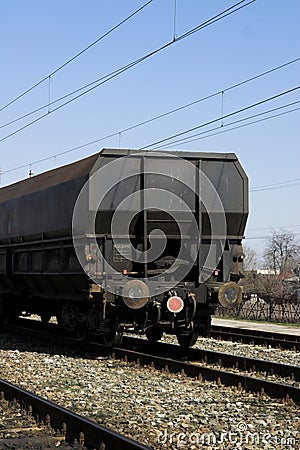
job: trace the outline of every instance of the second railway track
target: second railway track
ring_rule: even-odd
[[[300,404],[300,390],[299,386],[300,374],[300,367],[251,358],[193,348],[183,351],[179,346],[160,342],[154,345],[149,344],[146,340],[128,337],[124,338],[122,347],[111,349],[107,348],[93,341],[87,342],[64,337],[64,344],[74,347],[79,351],[88,354],[94,353],[108,356],[113,354],[115,358],[124,359],[139,364],[153,366],[158,369],[182,373],[190,377],[199,378],[228,386],[236,386],[249,392],[264,393],[274,398],[281,399],[292,399],[295,403]],[[40,324],[34,329],[22,329],[23,332],[52,342],[61,345],[62,335],[46,334],[39,330]],[[289,378],[288,382],[269,381],[266,374]],[[253,374],[253,372],[260,372],[260,374]],[[213,368],[209,365],[219,366]],[[58,329],[54,325],[52,329]]]
[[[237,370],[248,372],[259,372],[271,375],[278,375],[282,377],[287,377],[291,378],[296,382],[300,382],[300,366],[279,363],[260,359],[234,355],[223,352],[219,352],[197,348],[189,348],[184,351],[176,345],[161,342],[154,346],[141,339],[125,338],[123,341],[123,347],[137,349],[139,348],[145,352],[168,358],[184,360],[191,362],[201,362],[206,364],[210,364],[222,366],[224,368],[233,368]]]
[[[213,338],[217,338],[225,340],[229,340],[237,342],[242,342],[247,344],[264,345],[272,347],[276,347],[284,349],[291,350],[300,351],[300,335],[295,335],[289,334],[289,335],[281,333],[264,331],[259,330],[235,328],[226,326],[214,325],[209,335]]]

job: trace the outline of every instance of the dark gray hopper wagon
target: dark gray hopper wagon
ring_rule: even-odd
[[[241,293],[238,282],[242,275],[243,250],[241,245],[248,215],[248,179],[234,153],[197,153],[175,152],[171,153],[149,152],[140,153],[132,150],[103,149],[100,153],[0,189],[0,315],[4,324],[18,315],[36,313],[46,322],[54,315],[61,326],[83,337],[87,331],[98,336],[107,344],[113,344],[119,340],[123,332],[146,333],[149,339],[158,340],[164,332],[176,334],[181,345],[192,345],[200,334],[209,330],[210,317],[219,301],[232,306],[240,301]],[[205,186],[201,177],[208,178],[221,200],[227,225],[222,254],[215,267],[203,267],[212,241],[218,250],[218,237],[212,235],[212,220],[218,221],[219,211],[210,212],[201,200]],[[117,226],[118,234],[112,238],[111,225],[115,211],[129,195],[146,190],[153,200],[161,188],[170,192],[170,202],[163,208],[144,209],[145,195],[141,193],[137,214],[121,209]],[[113,162],[127,157],[121,182],[111,186],[100,206],[94,198],[101,187],[94,175]],[[158,229],[164,233],[166,244],[162,253],[156,260],[136,259],[126,249],[130,247],[122,232],[122,222],[131,222],[124,232],[137,253],[149,250],[149,236]],[[176,280],[176,271],[168,272],[178,255],[183,240],[188,252],[193,253],[194,239],[198,239],[198,252],[184,278]],[[198,238],[192,232],[184,210],[178,213],[175,221],[172,209],[172,196],[177,196],[187,206],[201,232]],[[83,202],[84,210],[77,221],[80,236],[78,247],[75,252],[72,225],[74,208],[84,186]],[[151,281],[152,277],[160,277],[160,287],[158,296],[147,288],[147,280]],[[108,263],[120,277],[108,273],[98,258],[99,250]],[[171,302],[179,304],[178,310],[172,310]],[[109,289],[113,280],[119,289]],[[185,236],[179,231],[184,223]],[[189,187],[185,184],[183,178],[189,178]],[[203,269],[206,276],[201,279]],[[94,213],[95,221],[90,220]]]

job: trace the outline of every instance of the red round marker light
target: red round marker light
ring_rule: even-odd
[[[182,310],[184,306],[184,302],[183,301],[180,297],[176,296],[173,296],[169,298],[167,302],[167,308],[170,312],[174,313],[178,313]]]

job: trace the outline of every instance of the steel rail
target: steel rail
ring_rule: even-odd
[[[219,352],[194,347],[185,349],[178,347],[178,345],[161,342],[154,345],[142,339],[133,338],[129,337],[125,337],[122,343],[122,347],[138,349],[150,352],[158,356],[167,356],[170,358],[184,359],[192,362],[203,362],[229,368],[233,368],[247,372],[261,372],[271,375],[275,374],[284,377],[289,377],[296,381],[300,381],[300,366],[296,366],[288,364],[279,363],[271,361],[230,354],[229,353]]]
[[[214,338],[219,338],[227,340],[237,341],[241,341],[248,344],[253,343],[256,345],[269,345],[272,347],[279,347],[283,349],[300,351],[300,336],[280,333],[249,329],[243,328],[244,329],[224,326],[219,326],[213,325],[211,333],[210,331],[210,336]]]
[[[249,375],[239,374],[219,369],[207,367],[163,357],[155,356],[152,354],[146,354],[122,348],[114,348],[113,352],[116,358],[120,359],[125,358],[130,362],[138,362],[139,365],[147,365],[170,372],[186,374],[187,377],[199,378],[216,383],[217,385],[222,384],[226,386],[235,386],[243,389],[247,391],[261,394],[264,393],[273,398],[280,399],[292,399],[295,403],[300,404],[300,388],[296,386],[265,380],[261,378],[248,376]]]
[[[10,383],[0,378],[0,391],[4,392],[6,400],[11,401],[15,399],[22,404],[30,405],[34,416],[39,416],[40,419],[45,418],[48,414],[51,419],[51,427],[55,429],[62,429],[62,424],[66,424],[66,439],[70,441],[74,437],[78,438],[79,432],[84,434],[84,446],[91,449],[98,448],[104,445],[106,450],[149,450],[149,447],[145,446],[102,425],[98,424],[67,409],[59,406],[53,403]]]

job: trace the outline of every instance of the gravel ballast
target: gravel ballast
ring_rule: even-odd
[[[0,336],[0,377],[5,379],[41,396],[92,419],[145,444],[154,449],[164,448],[207,449],[298,449],[300,445],[300,408],[290,402],[275,401],[265,396],[261,397],[237,389],[199,380],[194,380],[184,376],[166,373],[147,367],[138,367],[134,364],[105,357],[80,356],[74,353],[62,354],[60,348],[54,347],[49,352],[49,347],[41,343],[32,342],[3,333]]]

